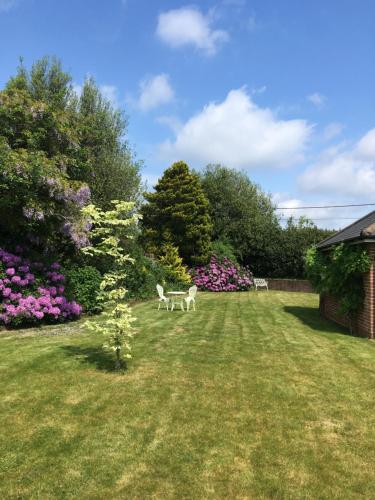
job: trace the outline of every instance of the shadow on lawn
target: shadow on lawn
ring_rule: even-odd
[[[319,331],[323,333],[331,333],[345,335],[350,335],[350,331],[335,323],[321,317],[318,309],[313,307],[295,306],[285,306],[284,311],[289,314],[291,314],[308,326],[313,329]]]
[[[76,357],[80,362],[94,366],[101,371],[111,372],[115,372],[115,358],[114,354],[107,352],[101,347],[89,347],[85,348],[80,346],[69,345],[60,347],[70,356]]]

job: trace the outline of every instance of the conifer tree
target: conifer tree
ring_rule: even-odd
[[[155,187],[155,192],[145,194],[145,199],[149,202],[144,205],[143,210],[144,241],[147,249],[154,254],[159,255],[163,244],[168,242],[176,246],[185,263],[191,265],[206,263],[209,258],[211,247],[211,237],[212,227],[209,212],[209,204],[202,189],[199,177],[191,172],[186,162],[178,161],[166,170]]]

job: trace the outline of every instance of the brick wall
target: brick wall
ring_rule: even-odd
[[[375,244],[371,243],[365,245],[371,259],[371,267],[368,273],[363,275],[363,283],[365,295],[364,302],[362,310],[358,314],[356,320],[353,322],[352,327],[353,333],[373,339],[375,338],[375,292],[374,288],[375,284]],[[339,307],[339,300],[329,295],[320,296],[320,311],[323,316],[347,328],[350,328],[350,322],[349,318],[343,316],[338,313]]]
[[[299,292],[314,293],[311,283],[307,280],[280,279],[270,279],[272,278],[268,279],[267,278],[269,289],[276,290],[292,292]]]

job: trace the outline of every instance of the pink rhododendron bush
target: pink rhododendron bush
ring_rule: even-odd
[[[18,247],[17,254],[10,253],[0,248],[0,324],[12,326],[45,322],[57,322],[77,318],[81,313],[81,306],[74,301],[69,302],[64,295],[64,275],[59,272],[60,264],[56,262],[49,265],[38,262],[34,262],[22,255],[22,249]]]
[[[242,267],[225,258],[220,262],[216,257],[212,257],[210,263],[205,266],[200,266],[190,270],[194,283],[200,289],[215,292],[219,292],[224,291],[228,292],[249,290],[253,284],[253,277],[251,271],[246,267]]]

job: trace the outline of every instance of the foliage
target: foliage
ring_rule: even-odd
[[[236,256],[242,264],[250,264],[254,273],[258,275],[268,275],[271,263],[269,258],[273,245],[273,237],[276,231],[279,231],[279,226],[272,201],[269,196],[262,192],[258,186],[250,181],[246,174],[220,165],[208,165],[200,176],[203,188],[210,204],[210,213],[213,224],[213,239],[225,240],[229,242],[235,250]]]
[[[125,253],[121,244],[129,235],[129,230],[138,223],[139,216],[132,212],[135,204],[127,202],[112,200],[113,209],[106,211],[91,204],[83,209],[84,216],[89,218],[93,226],[91,233],[91,245],[81,249],[85,254],[93,256],[108,256],[112,258],[113,264],[110,271],[104,274],[100,286],[99,298],[105,310],[99,319],[94,319],[87,323],[91,330],[104,334],[108,338],[105,347],[112,349],[116,356],[116,370],[126,365],[125,358],[131,358],[131,347],[130,342],[134,333],[132,326],[133,318],[129,307],[124,301],[126,293],[125,283],[126,277],[125,266],[133,260]]]
[[[76,267],[76,266],[65,271],[66,285],[66,294],[68,298],[75,299],[83,308],[84,312],[91,314],[99,312],[103,309],[102,308],[98,301],[98,296],[102,279],[100,272],[93,266]]]
[[[211,242],[211,232],[212,228],[209,213],[209,205],[201,186],[199,177],[190,171],[187,164],[181,161],[174,164],[166,170],[155,187],[155,192],[145,194],[145,198],[148,202],[142,207],[144,232],[143,239],[149,252],[157,255],[163,243],[170,243],[177,247],[185,263],[190,264],[206,263],[209,258]]]
[[[278,278],[292,278],[297,279],[306,277],[305,260],[306,251],[311,247],[315,245],[332,234],[332,230],[318,228],[313,222],[304,217],[297,219],[290,217],[287,222],[286,227],[276,232],[273,236],[275,243],[273,250],[269,257],[270,259],[270,270],[267,276]]]
[[[225,257],[221,263],[214,257],[212,257],[210,263],[205,266],[201,266],[191,270],[191,274],[193,278],[194,284],[198,286],[201,290],[205,290],[215,292],[228,292],[249,290],[253,284],[253,276],[249,269],[242,267],[226,258]]]
[[[176,275],[163,265],[157,258],[153,258],[145,255],[142,248],[136,243],[131,249],[131,254],[135,262],[126,264],[126,287],[128,291],[127,296],[132,299],[143,300],[156,297],[156,285],[160,284],[166,289],[173,289],[185,287],[186,283],[177,280]],[[191,281],[189,276],[189,282]]]
[[[81,306],[74,301],[69,302],[64,295],[64,285],[65,277],[60,271],[60,264],[56,261],[49,265],[33,261],[22,255],[22,248],[19,247],[17,254],[0,249],[0,293],[1,297],[0,306],[0,323],[11,326],[18,326],[22,324],[29,324],[45,322],[57,322],[78,317],[81,313]]]
[[[219,239],[221,240],[216,240],[212,242],[212,256],[214,256],[220,261],[226,258],[234,263],[238,263],[234,248],[229,241],[224,239]]]
[[[0,199],[0,230],[3,238],[13,241],[16,234],[22,233],[32,243],[40,243],[53,249],[57,240],[67,238],[78,246],[85,241],[84,235],[86,228],[79,209],[88,202],[90,191],[87,185],[70,174],[84,167],[80,161],[78,148],[79,140],[75,117],[68,105],[70,95],[68,74],[63,73],[57,61],[42,60],[35,64],[29,74],[21,65],[17,76],[9,81],[4,90],[0,92],[0,188],[2,195]]]
[[[161,251],[161,255],[159,259],[160,264],[165,267],[175,282],[179,282],[185,284],[191,284],[191,279],[187,267],[183,265],[183,261],[178,252],[178,248],[173,245],[169,243],[165,243],[162,247]]]
[[[127,130],[127,121],[122,111],[114,108],[110,101],[103,97],[95,82],[92,78],[87,78],[83,85],[82,91],[75,104],[75,109],[78,115],[80,135],[80,156],[87,167],[79,172],[81,178],[90,186],[92,203],[106,209],[111,208],[111,199],[135,200],[139,197],[140,181],[139,169],[141,164],[135,160],[134,154],[125,138]]]
[[[336,297],[340,300],[341,308],[341,312],[350,316],[356,313],[362,307],[364,295],[363,280],[363,274],[369,270],[371,262],[368,253],[362,247],[340,244],[335,246],[328,252],[323,252],[313,248],[308,250],[306,256],[306,261],[307,275],[316,290],[322,294],[329,293]]]
[[[213,224],[213,235],[215,239],[227,241],[233,248],[235,255],[240,263],[249,265],[256,276],[263,276],[283,278],[305,278],[304,258],[306,250],[312,245],[331,235],[332,231],[319,229],[315,224],[303,217],[298,220],[290,218],[285,227],[281,226],[270,196],[266,194],[243,173],[220,165],[208,165],[201,175],[202,186],[210,203],[210,213]]]
[[[133,159],[132,153],[123,138],[126,131],[125,123],[120,112],[114,110],[108,101],[104,100],[93,81],[86,81],[80,98],[72,91],[71,76],[62,70],[58,60],[45,58],[36,62],[29,71],[21,64],[15,77],[11,78],[0,94],[0,225],[0,233],[3,241],[13,242],[16,235],[22,233],[29,243],[44,250],[48,248],[52,252],[74,253],[75,249],[86,245],[89,227],[80,210],[90,199],[106,207],[114,194],[134,198],[139,188],[139,166]]]

